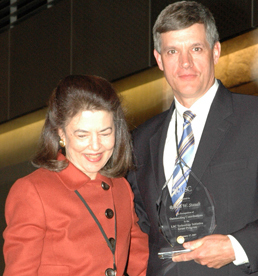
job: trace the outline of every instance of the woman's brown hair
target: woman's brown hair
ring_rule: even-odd
[[[118,95],[110,83],[103,78],[96,76],[74,75],[70,75],[61,80],[58,85],[54,90],[50,98],[45,123],[42,130],[37,150],[34,158],[32,162],[35,167],[42,167],[52,171],[60,171],[66,168],[69,162],[65,161],[61,161],[57,160],[57,154],[60,149],[59,142],[60,138],[58,134],[58,129],[64,129],[69,120],[82,111],[89,110],[103,110],[112,113],[115,126],[115,145],[113,153],[111,157],[104,167],[100,171],[101,174],[112,178],[124,176],[127,171],[132,167],[132,150],[130,134],[128,128]]]

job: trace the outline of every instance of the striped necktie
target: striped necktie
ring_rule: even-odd
[[[189,167],[185,167],[185,164],[189,163],[189,162],[193,156],[194,144],[194,138],[191,125],[191,121],[197,116],[190,111],[185,111],[183,115],[184,119],[183,129],[183,133],[180,142],[178,146],[178,155],[175,162],[175,168],[173,174],[173,184],[171,196],[172,201],[173,205],[176,215],[178,215],[184,195],[185,190],[189,176],[190,172],[191,171]]]

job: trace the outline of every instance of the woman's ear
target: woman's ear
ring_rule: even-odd
[[[58,130],[58,134],[61,139],[64,139],[65,137],[63,130],[60,128]]]

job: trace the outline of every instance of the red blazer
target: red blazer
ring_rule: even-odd
[[[74,276],[97,275],[105,275],[106,268],[113,268],[113,256],[96,223],[80,199],[75,193],[77,189],[91,208],[101,224],[108,238],[115,238],[115,228],[114,217],[108,219],[105,214],[106,209],[115,210],[117,222],[117,239],[115,256],[117,268],[117,276],[123,275],[127,264],[127,273],[131,276],[146,275],[146,270],[148,255],[148,248],[147,235],[142,232],[137,223],[138,219],[135,213],[132,193],[129,184],[124,178],[110,179],[98,174],[96,180],[91,180],[83,173],[70,163],[68,167],[60,172],[54,172],[41,168],[29,175],[16,181],[12,187],[7,198],[5,211],[7,227],[4,232],[4,255],[6,264],[4,276],[45,276],[70,275]],[[102,181],[109,185],[108,190],[102,188]]]

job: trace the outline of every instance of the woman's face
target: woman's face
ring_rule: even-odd
[[[94,180],[101,167],[102,169],[112,155],[115,143],[115,128],[112,113],[105,111],[92,111],[86,110],[79,113],[72,118],[66,126],[64,131],[59,129],[59,137],[65,141],[66,158],[89,177]]]

